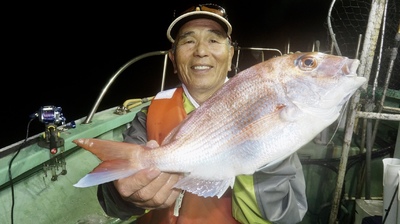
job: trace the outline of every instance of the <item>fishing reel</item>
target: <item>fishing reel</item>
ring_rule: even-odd
[[[43,106],[33,115],[39,119],[39,121],[45,124],[45,130],[43,138],[38,144],[42,147],[50,149],[50,153],[54,155],[58,153],[58,148],[64,145],[64,139],[61,138],[59,130],[57,129],[57,125],[63,125],[66,119],[63,115],[61,107],[51,106]]]
[[[62,168],[61,175],[65,175],[67,173],[65,160],[63,156],[64,146],[64,139],[60,137],[60,132],[57,125],[64,125],[66,120],[63,115],[61,107],[51,106],[42,106],[33,116],[38,118],[40,122],[45,123],[45,131],[43,134],[43,138],[39,140],[38,145],[42,147],[50,150],[50,154],[51,158],[48,162],[44,164],[44,170],[47,177],[47,170],[50,170],[52,174],[51,180],[53,181],[57,180],[58,176],[56,170],[61,166]],[[59,152],[58,148],[61,148],[60,153]]]
[[[51,106],[44,106],[39,109],[39,111],[35,114],[39,119],[39,121],[45,124],[50,124],[50,123],[58,125],[59,124],[64,124],[66,119],[65,118],[63,115],[61,107]]]

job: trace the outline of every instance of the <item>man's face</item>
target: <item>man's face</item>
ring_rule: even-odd
[[[178,74],[180,79],[186,86],[191,93],[211,96],[217,90],[222,86],[225,81],[227,74],[231,69],[231,65],[234,49],[230,44],[229,39],[220,24],[212,20],[206,19],[197,19],[188,22],[181,27],[178,33],[175,44],[175,54],[169,54],[175,69]]]

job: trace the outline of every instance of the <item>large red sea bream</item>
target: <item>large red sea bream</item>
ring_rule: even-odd
[[[80,187],[88,187],[126,177],[146,167],[156,167],[163,171],[184,173],[185,177],[178,182],[175,187],[206,197],[213,196],[221,196],[229,186],[233,186],[235,176],[242,174],[252,174],[260,168],[278,160],[281,160],[293,153],[311,140],[324,129],[337,120],[344,104],[359,87],[367,80],[363,77],[358,77],[356,73],[359,61],[355,59],[314,52],[283,55],[263,62],[246,69],[230,79],[223,87],[191,114],[177,127],[170,134],[158,148],[150,149],[141,145],[97,139],[75,139],[74,143],[98,156],[103,162],[73,186]]]

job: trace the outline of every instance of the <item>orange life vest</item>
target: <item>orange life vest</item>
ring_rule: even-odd
[[[168,208],[156,210],[152,210],[137,219],[137,224],[166,224],[197,223],[201,224],[214,223],[223,224],[240,223],[232,217],[232,204],[231,189],[229,188],[225,194],[221,198],[213,197],[204,198],[188,192],[185,193],[183,199],[179,212],[179,216],[175,217],[173,213],[175,205],[173,205]],[[172,97],[167,99],[153,99],[148,109],[147,124],[148,140],[154,139],[159,143],[161,143],[168,133],[175,127],[187,116],[183,106],[183,89],[179,86],[175,91]]]

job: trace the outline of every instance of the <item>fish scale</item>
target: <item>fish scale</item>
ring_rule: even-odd
[[[270,59],[253,66],[241,72],[226,82],[224,86],[198,108],[187,116],[166,138],[159,148],[149,150],[144,146],[98,139],[76,139],[74,143],[100,157],[102,161],[95,169],[80,180],[74,187],[88,187],[129,176],[141,169],[154,166],[165,172],[178,172],[186,175],[174,186],[204,197],[221,196],[228,187],[232,187],[236,176],[244,174],[252,174],[261,168],[287,157],[302,147],[337,119],[345,102],[367,79],[357,76],[356,71],[360,61],[346,57],[314,52],[299,52]],[[107,167],[106,171],[100,167]]]

